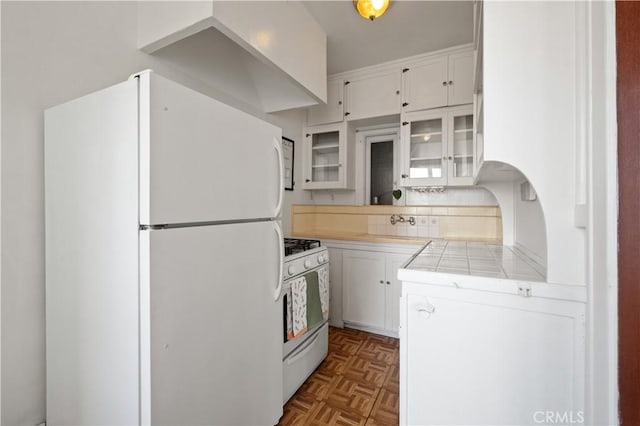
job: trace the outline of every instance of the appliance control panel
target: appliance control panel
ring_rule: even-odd
[[[324,247],[320,247],[315,249],[306,251],[292,256],[285,257],[284,279],[289,279],[297,275],[303,274],[329,262],[328,250]]]

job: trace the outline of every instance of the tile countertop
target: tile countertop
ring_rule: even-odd
[[[422,245],[429,242],[429,238],[425,237],[412,237],[404,236],[382,235],[376,235],[361,233],[331,232],[328,232],[311,232],[307,233],[299,232],[293,234],[291,238],[308,238],[324,240],[340,240],[361,242],[382,243],[407,244],[418,244]]]
[[[410,270],[427,271],[505,279],[538,282],[545,282],[545,267],[538,264],[523,253],[513,247],[480,242],[433,240],[423,247],[406,265],[404,269]]]

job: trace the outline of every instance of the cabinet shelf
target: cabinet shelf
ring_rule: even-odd
[[[462,133],[473,132],[473,129],[471,128],[469,129],[460,129],[454,130],[454,133]]]
[[[316,151],[333,150],[339,148],[339,144],[337,143],[333,144],[329,144],[314,146],[313,145],[312,150]]]
[[[324,164],[322,165],[312,165],[312,168],[316,168],[320,169],[327,168],[335,168],[340,166],[340,164]]]
[[[432,161],[437,160],[439,161],[443,158],[440,156],[427,156],[425,157],[411,157],[410,160],[413,161]]]
[[[425,132],[423,133],[414,133],[409,136],[412,138],[417,137],[421,137],[430,136],[428,137],[442,135],[442,132]]]

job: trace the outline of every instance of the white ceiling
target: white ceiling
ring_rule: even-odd
[[[327,74],[332,74],[435,50],[471,42],[473,31],[473,5],[471,1],[430,1],[392,0],[388,10],[383,16],[371,22],[358,15],[351,0],[329,1],[310,1],[305,0],[304,4],[310,13],[327,33]]]

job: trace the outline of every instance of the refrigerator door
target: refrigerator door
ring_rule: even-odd
[[[140,106],[140,223],[144,225],[245,220],[278,217],[283,196],[283,168],[281,146],[281,129],[275,126],[204,95],[150,72],[139,74]]]
[[[142,424],[201,425],[276,425],[282,413],[282,307],[278,300],[283,260],[281,232],[277,221],[247,223],[141,231],[141,404]]]

